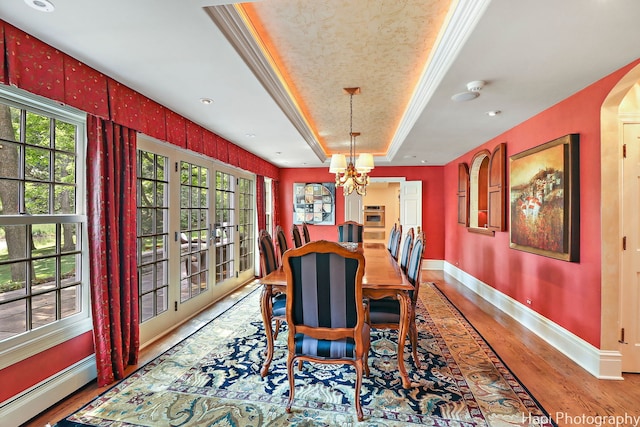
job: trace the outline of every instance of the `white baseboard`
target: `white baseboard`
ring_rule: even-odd
[[[443,260],[423,259],[422,265],[422,269],[425,270],[443,270],[444,268],[444,262]]]
[[[479,280],[453,265],[447,262],[443,262],[444,266],[443,270],[455,278],[468,288],[496,307],[516,320],[597,378],[602,379],[622,380],[621,366],[622,356],[620,352],[614,351],[601,350],[521,303]]]
[[[91,355],[52,377],[45,380],[7,401],[0,403],[0,418],[2,425],[17,426],[22,424],[42,412],[85,385],[97,377],[95,355]],[[58,420],[50,420],[51,424]]]

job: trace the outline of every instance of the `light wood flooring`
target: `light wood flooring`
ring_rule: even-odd
[[[601,417],[617,416],[640,417],[640,374],[625,374],[623,381],[598,380],[534,334],[449,276],[440,271],[425,270],[422,275],[423,281],[432,281],[459,309],[494,349],[506,364],[557,422],[561,426],[592,426]],[[214,305],[166,336],[141,350],[139,364],[144,364],[183,339],[223,311],[256,286],[254,282]],[[35,417],[24,425],[42,427],[49,423],[53,425],[62,418],[78,409],[108,388],[98,388],[94,381],[48,410]],[[612,425],[609,419],[601,418],[602,427]],[[626,422],[619,427],[634,425],[628,417]]]

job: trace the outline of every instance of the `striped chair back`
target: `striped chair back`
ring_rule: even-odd
[[[305,244],[311,242],[309,231],[306,223],[303,223],[302,225],[302,229],[304,242]]]
[[[303,244],[299,228],[298,229],[297,225],[293,224],[292,227],[292,241],[295,249],[296,248],[297,248],[303,245]]]
[[[258,245],[260,258],[261,276],[268,274],[278,268],[278,264],[275,251],[273,242],[270,235],[266,230],[262,230],[259,234],[258,241]]]
[[[363,243],[363,232],[364,226],[361,224],[354,221],[348,221],[339,225],[338,226],[338,242],[348,242]]]
[[[414,238],[414,233],[413,228],[410,228],[406,236],[402,246],[402,252],[400,262],[401,269],[406,273],[407,271],[407,266],[409,259],[410,253],[412,250]]]
[[[422,235],[419,235],[415,240],[409,259],[409,262],[406,273],[408,281],[413,285],[415,290],[409,293],[412,301],[416,301],[418,292],[419,290],[421,273],[422,257],[424,248],[424,244]]]
[[[396,261],[398,260],[399,250],[401,242],[402,230],[402,225],[398,224],[395,230],[395,234],[392,242],[391,253],[391,254]]]
[[[361,253],[344,248],[337,243],[322,240],[309,243],[300,248],[289,250],[285,255],[283,267],[287,276],[287,322],[291,326],[290,334],[300,325],[311,328],[350,328],[363,327],[365,315],[362,296],[362,279],[364,272],[364,258]],[[319,357],[354,357],[354,344],[353,331],[347,335],[343,333],[332,339],[327,337],[320,339],[307,330],[304,336],[296,336],[295,354],[302,354]]]
[[[288,248],[288,243],[284,232],[281,226],[277,225],[276,228],[276,241],[278,260],[279,260],[278,265],[282,265],[282,260],[284,253]]]

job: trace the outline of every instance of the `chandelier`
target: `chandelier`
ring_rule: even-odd
[[[345,154],[333,154],[331,160],[329,171],[331,173],[335,173],[335,183],[337,187],[343,187],[344,195],[350,195],[354,190],[360,195],[366,195],[366,187],[369,183],[369,178],[368,174],[374,167],[373,155],[369,153],[361,153],[355,161],[356,153],[355,145],[356,143],[356,137],[360,135],[360,132],[353,132],[353,96],[360,93],[360,87],[353,88],[344,88],[345,92],[350,95],[350,144],[349,159],[348,164]]]

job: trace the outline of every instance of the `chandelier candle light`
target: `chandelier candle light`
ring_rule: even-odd
[[[361,132],[353,132],[353,96],[360,93],[360,87],[353,88],[344,88],[345,92],[350,95],[350,144],[349,161],[347,165],[345,154],[333,154],[331,160],[329,171],[331,173],[335,173],[335,183],[337,187],[343,187],[344,195],[350,195],[354,190],[360,195],[366,195],[366,187],[369,183],[369,178],[368,174],[374,167],[373,155],[369,153],[361,153],[358,158],[354,161],[356,154],[355,146],[356,138]]]

